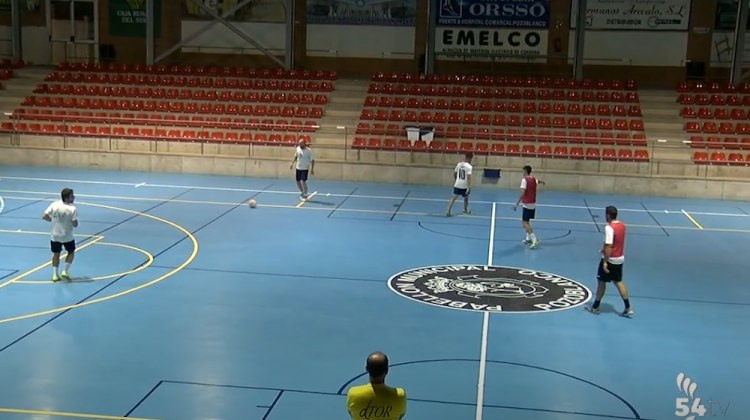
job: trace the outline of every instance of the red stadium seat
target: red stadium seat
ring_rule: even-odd
[[[722,165],[727,164],[727,157],[725,153],[721,152],[714,152],[710,154],[710,156],[709,160],[711,164],[716,165]]]

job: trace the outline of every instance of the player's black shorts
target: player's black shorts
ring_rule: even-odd
[[[603,268],[603,264],[604,260],[602,259],[599,263],[597,277],[598,280],[604,282],[621,282],[623,275],[623,264],[618,264],[608,263],[608,267],[609,273],[604,272]]]
[[[308,180],[308,176],[309,170],[301,170],[297,169],[296,172],[296,181],[306,181]]]
[[[529,209],[524,207],[522,211],[522,221],[527,222],[528,222],[535,218],[535,209]]]
[[[76,248],[76,245],[75,241],[72,241],[64,243],[52,241],[50,241],[51,252],[57,254],[61,253],[63,248],[68,252],[74,252]]]
[[[469,191],[468,189],[464,189],[455,187],[453,189],[453,193],[455,196],[468,197],[469,193]]]

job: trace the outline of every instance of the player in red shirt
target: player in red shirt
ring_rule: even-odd
[[[528,165],[523,167],[523,177],[520,188],[521,190],[517,203],[513,206],[513,210],[516,210],[519,204],[523,206],[522,217],[522,225],[526,232],[526,237],[523,243],[530,245],[531,248],[535,248],[539,243],[529,222],[535,218],[536,203],[537,187],[539,184],[544,185],[543,181],[531,176],[532,168]]]
[[[587,311],[597,314],[599,313],[599,307],[606,290],[606,286],[608,282],[612,282],[617,288],[624,303],[625,309],[620,315],[626,317],[632,317],[633,313],[629,300],[627,290],[623,282],[624,246],[626,229],[624,224],[617,220],[618,212],[617,208],[613,206],[609,206],[605,209],[606,219],[608,224],[605,227],[605,233],[604,244],[601,252],[602,256],[599,264],[597,277],[598,283],[595,301],[592,306],[586,307]]]

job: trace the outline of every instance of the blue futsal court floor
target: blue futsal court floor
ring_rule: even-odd
[[[535,226],[541,245],[532,251],[521,243],[520,212],[511,211],[518,190],[474,189],[471,216],[443,217],[449,188],[311,181],[315,196],[301,206],[293,181],[243,178],[15,167],[0,167],[0,195],[4,201],[0,230],[0,420],[75,419],[253,420],[346,419],[344,395],[349,384],[362,384],[365,357],[372,351],[387,352],[393,365],[388,382],[406,389],[409,400],[407,419],[510,419],[515,420],[674,419],[677,405],[706,410],[704,417],[746,420],[750,405],[747,400],[750,299],[748,245],[750,238],[750,203],[571,194],[541,191]],[[608,290],[601,316],[586,313],[578,301],[566,310],[506,313],[449,309],[446,301],[405,298],[388,279],[402,271],[433,265],[495,265],[552,273],[580,283],[593,292],[603,228],[604,206],[615,205],[628,229],[625,275],[635,313],[631,320],[614,315],[623,305],[613,287]],[[48,224],[39,216],[64,186],[75,189],[80,221],[73,283],[50,283]],[[253,197],[260,206],[251,210],[245,203]]]

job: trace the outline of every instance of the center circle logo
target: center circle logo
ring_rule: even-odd
[[[528,313],[551,312],[570,309],[581,306],[590,300],[592,292],[581,283],[558,275],[529,269],[497,266],[452,265],[454,266],[432,266],[413,269],[396,274],[388,280],[388,286],[394,293],[411,300],[430,305],[452,309],[480,312],[505,313]]]

